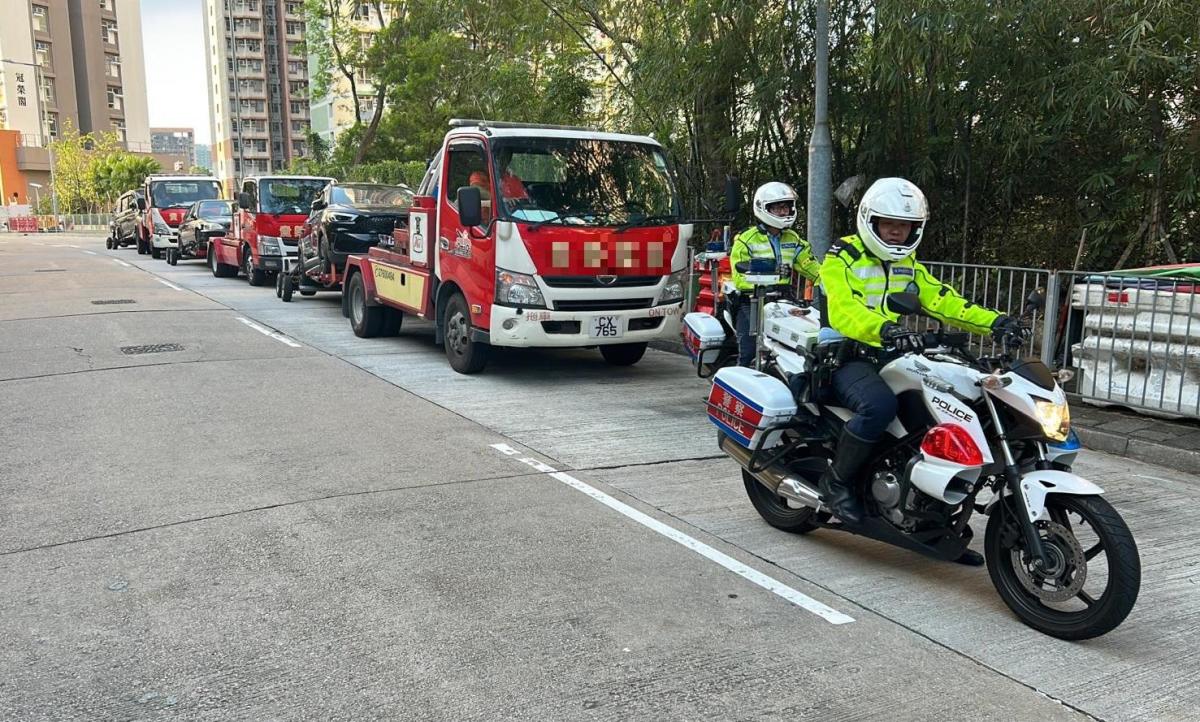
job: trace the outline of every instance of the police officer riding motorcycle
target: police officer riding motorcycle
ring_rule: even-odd
[[[832,360],[831,389],[841,404],[855,413],[841,434],[833,463],[820,480],[821,497],[837,517],[850,524],[860,523],[864,509],[854,490],[857,477],[897,413],[897,397],[879,375],[880,353],[884,346],[901,352],[922,350],[923,336],[902,326],[899,315],[888,308],[887,295],[895,293],[917,294],[923,314],[971,333],[991,333],[997,337],[1024,333],[1017,320],[967,300],[951,287],[937,279],[913,256],[920,244],[929,214],[925,196],[915,184],[900,178],[882,178],[871,185],[860,202],[856,218],[857,234],[843,237],[832,246],[819,270],[823,297],[821,356]],[[969,550],[960,561],[970,564],[982,564],[983,558]]]
[[[754,259],[772,259],[781,276],[775,288],[786,294],[792,286],[793,273],[805,278],[811,283],[817,283],[821,265],[813,257],[810,245],[797,234],[793,227],[797,218],[797,193],[788,185],[781,182],[769,182],[757,188],[753,200],[753,210],[757,223],[734,238],[730,252],[731,285],[726,294],[732,304],[735,330],[738,343],[738,364],[747,367],[754,365],[755,347],[751,326],[750,298],[755,288],[738,267]]]

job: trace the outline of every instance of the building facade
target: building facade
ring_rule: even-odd
[[[326,143],[326,147],[333,148],[340,134],[353,126],[358,121],[351,84],[344,74],[335,68],[331,73],[329,90],[324,96],[312,98],[310,106],[312,132]],[[385,5],[377,9],[383,16],[378,15],[372,3],[347,2],[343,0],[346,12],[342,19],[343,24],[354,27],[364,45],[390,21],[391,11]],[[356,77],[354,87],[359,98],[358,111],[364,124],[368,123],[373,115],[376,98],[376,90],[365,73],[359,72]],[[315,48],[309,48],[308,65],[310,78],[319,71],[319,58]]]
[[[50,162],[47,146],[68,124],[82,132],[116,132],[129,151],[150,153],[150,140],[140,0],[3,0],[4,10],[0,28],[0,129],[17,132],[16,170],[3,176],[20,180],[5,182],[6,198],[15,192],[24,197],[26,189],[8,187],[33,181],[47,187]]]
[[[194,132],[192,128],[151,128],[151,145],[152,151],[156,156],[162,155],[182,158],[186,164],[185,169],[196,165],[196,148]]]
[[[195,144],[195,165],[201,168],[212,169],[212,162],[211,147],[207,144]]]
[[[292,159],[306,155],[305,138],[309,128],[308,74],[303,48],[305,24],[302,0],[204,0],[204,33],[209,76],[212,169],[228,190],[238,187],[241,177],[286,170]]]

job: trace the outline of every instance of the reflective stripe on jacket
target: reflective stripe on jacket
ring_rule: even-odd
[[[774,259],[779,265],[781,277],[778,285],[785,285],[791,283],[791,274],[793,270],[814,284],[818,282],[821,266],[812,255],[811,246],[792,229],[785,229],[778,238],[779,254],[777,255],[771,241],[770,237],[761,226],[753,226],[735,237],[730,253],[731,278],[738,291],[751,291],[755,286],[745,281],[744,274],[737,271],[736,264],[755,258],[763,258]]]
[[[842,335],[871,346],[881,347],[880,332],[886,322],[899,322],[900,316],[887,309],[886,300],[887,294],[906,292],[918,294],[924,311],[929,315],[948,324],[970,332],[980,334],[989,332],[999,313],[968,301],[952,288],[935,278],[911,255],[899,262],[885,263],[867,251],[857,235],[842,237],[831,247],[820,268],[820,277],[825,296],[825,323]]]

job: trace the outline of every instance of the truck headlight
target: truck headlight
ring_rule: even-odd
[[[496,272],[496,292],[495,297],[496,303],[503,305],[540,308],[545,308],[545,300],[534,278],[530,275],[512,272],[497,267]]]
[[[1070,431],[1070,421],[1069,406],[1065,403],[1061,404],[1049,401],[1035,401],[1036,417],[1046,437],[1054,441],[1065,441]]]
[[[685,285],[687,281],[687,273],[686,269],[671,274],[667,277],[667,281],[662,291],[660,303],[664,304],[682,301],[685,297]]]
[[[170,236],[172,232],[170,226],[163,222],[156,222],[154,224],[154,231],[155,235]]]
[[[281,242],[280,238],[272,236],[266,236],[258,235],[259,251],[260,255],[272,255],[276,256],[283,255],[281,247]]]

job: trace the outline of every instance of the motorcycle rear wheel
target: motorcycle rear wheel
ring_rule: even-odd
[[[808,506],[801,506],[774,494],[748,471],[743,468],[742,473],[744,485],[751,502],[762,518],[773,527],[795,534],[805,534],[820,527],[815,523],[817,511]]]
[[[985,536],[985,552],[989,574],[998,594],[1023,623],[1048,635],[1067,640],[1083,640],[1103,635],[1121,624],[1134,606],[1140,589],[1140,561],[1135,541],[1123,519],[1103,497],[1052,494],[1045,501],[1050,520],[1035,522],[1052,562],[1049,573],[1034,569],[1024,559],[1024,539],[1011,512],[998,508],[990,515]]]

